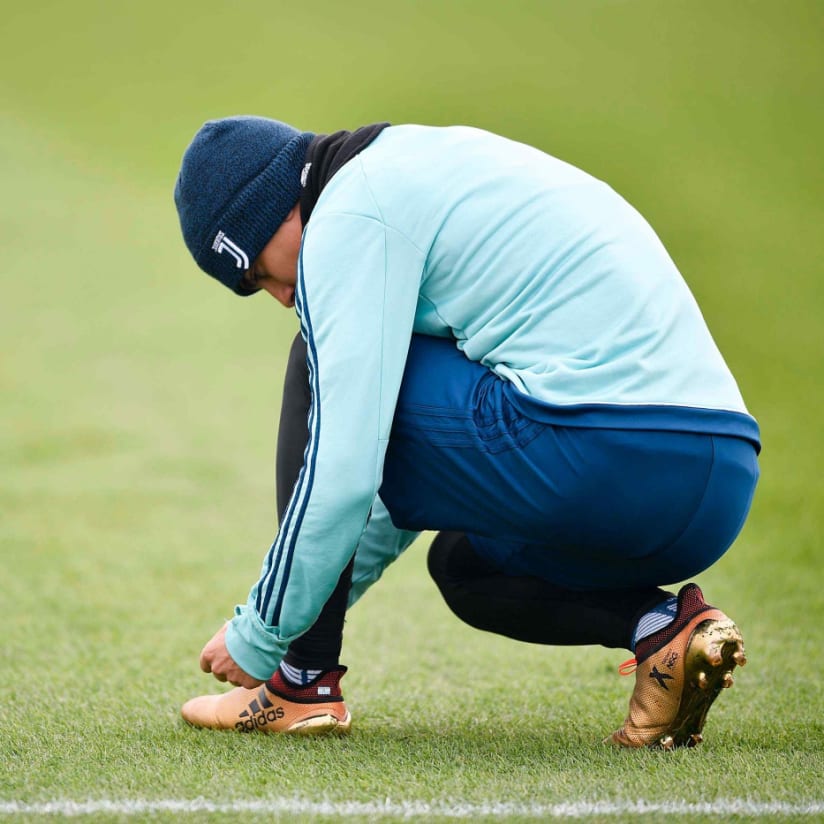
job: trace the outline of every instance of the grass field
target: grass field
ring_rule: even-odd
[[[0,36],[0,626],[0,820],[39,820],[74,815],[92,821],[417,819],[537,820],[564,817],[598,820],[824,819],[824,602],[822,597],[824,345],[824,108],[824,4],[817,2],[663,3],[644,0],[383,2],[291,4],[43,1],[4,7]],[[621,651],[538,648],[474,632],[451,616],[425,575],[425,540],[412,548],[350,614],[344,651],[345,692],[356,723],[349,739],[292,740],[197,731],[181,723],[178,706],[195,693],[222,689],[197,669],[199,648],[249,590],[274,531],[272,456],[286,343],[297,329],[295,319],[268,299],[239,301],[196,271],[180,239],[171,193],[182,150],[203,119],[235,113],[261,113],[321,132],[377,121],[477,124],[538,145],[607,179],[649,218],[677,260],[763,431],[762,480],[750,521],[731,553],[699,579],[709,598],[733,614],[746,635],[750,663],[711,714],[702,748],[676,753],[614,752],[599,743],[623,718],[631,683],[615,674]]]

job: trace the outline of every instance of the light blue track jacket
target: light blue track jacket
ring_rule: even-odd
[[[615,425],[734,434],[758,442],[758,431],[681,275],[647,222],[605,183],[536,149],[470,127],[435,128],[409,125],[387,128],[366,150],[346,164],[325,186],[303,235],[295,303],[307,344],[312,398],[305,464],[278,533],[246,604],[238,607],[225,637],[230,654],[247,673],[265,680],[275,671],[289,644],[313,624],[356,548],[353,601],[410,542],[415,534],[395,530],[378,496],[383,463],[412,332],[452,338],[467,357],[491,368],[546,420],[593,426]]]

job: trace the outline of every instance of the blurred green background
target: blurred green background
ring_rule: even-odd
[[[797,729],[821,728],[821,543],[824,536],[821,413],[824,402],[824,163],[824,2],[662,2],[658,0],[337,2],[56,2],[4,3],[0,25],[0,618],[0,652],[7,671],[0,720],[17,718],[27,685],[66,684],[65,707],[108,700],[108,685],[126,679],[146,697],[142,723],[174,727],[177,704],[206,685],[197,671],[197,651],[235,602],[244,600],[274,531],[272,454],[286,344],[297,329],[294,317],[263,297],[241,301],[197,271],[181,239],[171,193],[183,150],[203,120],[242,112],[272,116],[320,133],[379,121],[477,125],[534,144],[607,180],[649,219],[681,268],[763,432],[762,481],[750,520],[736,547],[701,581],[748,629],[759,667],[750,699],[766,709],[786,672],[782,655],[804,669],[792,691],[813,712]],[[425,580],[421,553],[413,549],[349,621],[348,662],[368,666],[417,668],[448,658],[459,668],[464,642],[473,655],[528,656],[457,626]],[[394,613],[411,589],[438,627],[417,634]],[[4,785],[8,797],[50,796],[29,768]],[[66,764],[29,754],[26,763],[61,768]],[[366,701],[371,685],[349,678]],[[599,673],[604,657],[586,658]]]

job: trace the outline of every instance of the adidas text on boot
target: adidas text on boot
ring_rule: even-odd
[[[677,616],[670,625],[638,643],[636,650],[636,681],[625,723],[606,741],[622,747],[648,747],[668,749],[684,746],[692,747],[702,742],[702,732],[708,711],[721,690],[733,685],[732,669],[746,663],[743,640],[739,629],[723,612],[705,603],[700,589],[695,584],[688,584],[679,591]]]

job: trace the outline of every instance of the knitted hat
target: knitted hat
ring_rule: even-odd
[[[300,177],[307,148],[314,134],[299,131],[284,123],[260,117],[240,116],[207,122],[201,127],[184,154],[174,194],[185,243],[199,267],[241,296],[255,292],[242,285],[242,276],[275,233],[289,212],[298,202],[301,190]]]

